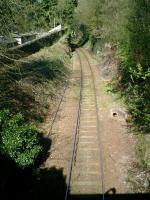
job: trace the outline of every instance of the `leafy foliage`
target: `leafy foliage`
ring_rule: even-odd
[[[34,162],[40,152],[41,152],[42,148],[40,144],[39,143],[38,133],[35,127],[26,124],[21,114],[17,114],[13,116],[11,116],[10,112],[7,110],[5,110],[0,112],[0,149],[1,153],[5,155],[15,161],[20,167],[24,168],[34,164]]]
[[[149,86],[150,74],[150,26],[150,17],[149,13],[150,7],[150,1],[144,0],[135,0],[131,1],[127,0],[109,0],[111,1],[103,0],[89,0],[88,2],[85,0],[80,1],[75,13],[75,21],[79,24],[81,23],[85,25],[92,36],[91,38],[96,38],[92,42],[96,43],[96,39],[102,41],[101,44],[105,44],[107,42],[111,43],[111,46],[114,46],[117,51],[117,55],[119,62],[119,75],[121,78],[119,84],[120,88],[126,99],[129,106],[129,111],[132,113],[135,123],[141,131],[148,133],[150,128],[150,111],[149,113],[150,105],[150,90]],[[98,48],[101,52],[102,47]]]
[[[148,45],[150,42],[150,30],[149,25],[150,18],[149,13],[150,3],[147,1],[143,1],[135,0],[130,4],[132,12],[130,12],[128,24],[127,28],[128,38],[129,38],[126,42],[127,44],[125,45],[121,43],[120,48],[123,53],[119,54],[122,56],[123,54],[122,61],[120,67],[120,71],[122,75],[122,84],[124,85],[125,93],[127,97],[129,104],[129,111],[133,114],[135,122],[139,127],[141,131],[149,132],[150,124],[150,112],[149,114],[150,102],[149,103],[150,93],[149,85],[150,75],[150,46]]]
[[[7,0],[2,0],[0,3],[0,34],[4,34],[5,35],[11,33],[15,31],[24,32],[28,31],[46,29],[48,30],[54,26],[54,24],[60,23],[65,24],[71,24],[73,18],[73,14],[74,10],[78,3],[78,1],[76,0],[43,0],[39,1],[23,0],[11,0],[5,1]]]
[[[71,26],[71,25],[73,22],[73,18],[74,10],[77,5],[77,0],[64,0],[62,5],[59,10],[62,14],[62,17],[63,21]]]

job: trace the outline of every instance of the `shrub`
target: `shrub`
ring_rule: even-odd
[[[39,142],[39,138],[37,130],[32,126],[25,123],[23,116],[19,113],[13,116],[12,116],[8,110],[5,110],[0,112],[0,153],[10,158],[22,168],[28,167],[34,164],[35,159],[36,159],[40,152],[41,152],[42,148]]]

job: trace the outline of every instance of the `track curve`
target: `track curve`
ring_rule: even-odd
[[[90,62],[87,55],[85,50],[81,48],[75,51],[78,57],[81,69],[81,82],[79,103],[77,121],[76,129],[73,143],[71,161],[69,171],[65,200],[69,199],[69,194],[98,194],[102,195],[102,199],[105,199],[104,191],[105,192],[104,180],[103,163],[103,150],[101,142],[100,134],[99,115],[98,109],[97,94],[95,80],[93,71],[93,67]]]

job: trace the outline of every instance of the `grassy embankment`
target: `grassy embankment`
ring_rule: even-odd
[[[43,121],[46,114],[48,110],[52,108],[55,101],[60,90],[64,85],[68,75],[70,62],[69,53],[68,47],[63,38],[52,47],[47,47],[32,55],[8,66],[1,66],[0,73],[0,80],[1,84],[0,91],[0,109],[9,109],[13,113],[21,112],[25,118],[29,122],[33,122],[37,124]],[[68,54],[66,53],[68,50]]]
[[[37,170],[42,163],[44,162],[48,155],[48,150],[50,149],[51,143],[50,139],[43,137],[44,132],[41,135],[39,127],[44,121],[47,113],[53,113],[58,100],[59,99],[69,74],[71,61],[70,60],[69,49],[65,37],[62,37],[55,45],[40,50],[39,52],[10,64],[1,65],[0,72],[0,110],[6,109],[10,111],[11,114],[0,112],[0,159],[1,163],[0,170],[0,192],[3,197],[4,194],[7,199],[11,193],[11,198],[20,199],[20,195],[27,198],[44,199],[48,196],[52,196],[55,190],[53,188],[58,187],[60,191],[58,195],[62,196],[62,181],[65,186],[65,179],[62,174],[62,170],[50,169]],[[60,178],[60,187],[55,184],[54,176]],[[49,121],[52,120],[50,116]]]
[[[127,109],[128,111],[128,119],[127,117],[128,128],[129,132],[131,132],[135,134],[136,143],[135,150],[137,158],[137,162],[133,163],[133,167],[130,167],[128,181],[133,184],[132,185],[132,190],[135,192],[149,192],[150,190],[150,158],[149,154],[150,144],[150,137],[148,133],[148,130],[149,124],[142,126],[142,122],[146,124],[146,120],[144,115],[139,110],[137,118],[135,116],[136,112],[132,112],[134,111],[132,109],[134,105],[133,100],[134,99],[132,95],[130,95],[130,92],[124,89],[120,82],[121,77],[119,72],[120,68],[120,60],[118,50],[107,47],[104,48],[104,44],[99,41],[98,42],[93,49],[94,54],[100,65],[100,69],[102,77],[102,80],[103,78],[105,83],[103,86],[105,91],[111,95],[115,97],[115,99],[119,99]],[[91,43],[89,40],[89,42],[86,46],[87,48],[91,48]],[[145,105],[149,106],[148,105],[147,98],[145,101]],[[138,120],[142,117],[142,121]],[[143,102],[144,104],[144,100],[143,98]],[[144,109],[143,112],[145,111]]]

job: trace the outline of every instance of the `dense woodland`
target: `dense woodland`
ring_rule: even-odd
[[[11,34],[15,32],[24,33],[34,31],[39,32],[49,30],[56,24],[61,24],[68,29],[68,41],[70,45],[79,46],[84,44],[85,42],[90,41],[91,47],[98,41],[100,41],[102,51],[105,43],[110,43],[115,51],[115,57],[118,61],[118,76],[113,87],[125,97],[129,112],[132,116],[133,125],[138,133],[149,134],[150,124],[150,38],[150,1],[148,0],[92,0],[7,0],[0,0],[0,34],[6,38],[11,38]],[[1,109],[0,116],[0,161],[4,163],[4,156],[6,161],[4,168],[10,161],[14,163],[21,169],[25,169],[34,166],[36,159],[42,150],[42,146],[40,143],[40,137],[37,128],[33,125],[29,125],[31,122],[26,120],[27,116],[22,111],[17,109],[10,112],[4,104],[0,108]],[[2,58],[0,61],[1,81],[4,79],[4,73],[8,79],[13,75],[13,80],[17,80],[18,72],[15,68],[19,63],[5,63]],[[0,58],[8,57],[7,51],[7,47],[0,45]],[[149,160],[144,160],[145,167],[150,167]],[[5,91],[5,85],[0,84],[1,92]],[[6,80],[7,84],[12,83]],[[4,182],[7,180],[3,177]],[[73,37],[73,32],[76,37]],[[9,99],[4,100],[9,101]]]

